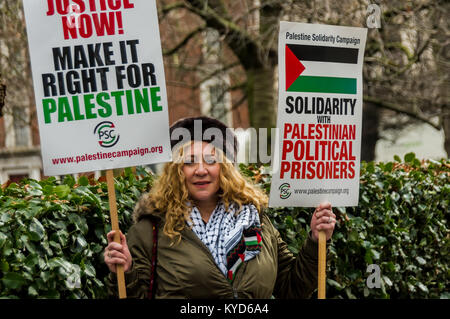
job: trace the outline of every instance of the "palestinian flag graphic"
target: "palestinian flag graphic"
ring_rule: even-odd
[[[357,82],[356,78],[352,78],[333,76],[331,70],[338,64],[339,68],[346,68],[356,66],[358,61],[358,49],[350,48],[319,46],[290,44],[286,44],[285,53],[286,91],[291,92],[307,92],[324,93],[357,94]]]

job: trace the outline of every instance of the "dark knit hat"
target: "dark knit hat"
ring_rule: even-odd
[[[237,138],[233,131],[220,121],[211,117],[203,116],[195,117],[184,118],[177,121],[170,127],[171,147],[180,146],[190,141],[204,141],[212,144],[217,148],[221,149],[230,161],[235,162],[238,150],[238,143]]]

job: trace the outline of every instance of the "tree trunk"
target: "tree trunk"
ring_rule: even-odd
[[[264,162],[263,157],[271,155],[271,128],[274,128],[276,124],[276,107],[274,81],[275,81],[274,72],[274,68],[267,67],[269,68],[261,68],[249,69],[246,71],[247,79],[247,91],[248,101],[249,119],[250,127],[255,128],[260,137],[264,137],[261,133],[261,129],[266,129],[267,134],[266,145],[265,149],[258,146],[258,160]],[[260,139],[258,139],[259,145],[262,145]]]
[[[447,154],[447,158],[449,158],[450,156],[450,113],[449,113],[442,115],[442,125],[444,132],[445,139],[444,142],[444,147]]]
[[[375,147],[377,142],[379,138],[379,129],[380,115],[379,110],[375,105],[371,103],[365,102],[363,105],[363,116],[362,129],[361,152],[361,160],[367,161],[367,162],[375,160]]]
[[[253,69],[247,70],[247,90],[250,119],[250,125],[255,128],[270,128],[275,126],[275,110],[274,87],[274,69],[262,69]]]

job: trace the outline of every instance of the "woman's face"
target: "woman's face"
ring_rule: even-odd
[[[206,142],[195,141],[185,149],[184,162],[182,169],[186,179],[186,184],[190,197],[197,202],[202,201],[206,201],[217,200],[217,193],[219,189],[219,183],[220,165],[217,161],[214,148]]]

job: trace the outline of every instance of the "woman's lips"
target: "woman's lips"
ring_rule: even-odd
[[[193,183],[196,187],[201,188],[205,188],[212,182],[206,181],[200,181],[202,182],[197,182]]]

